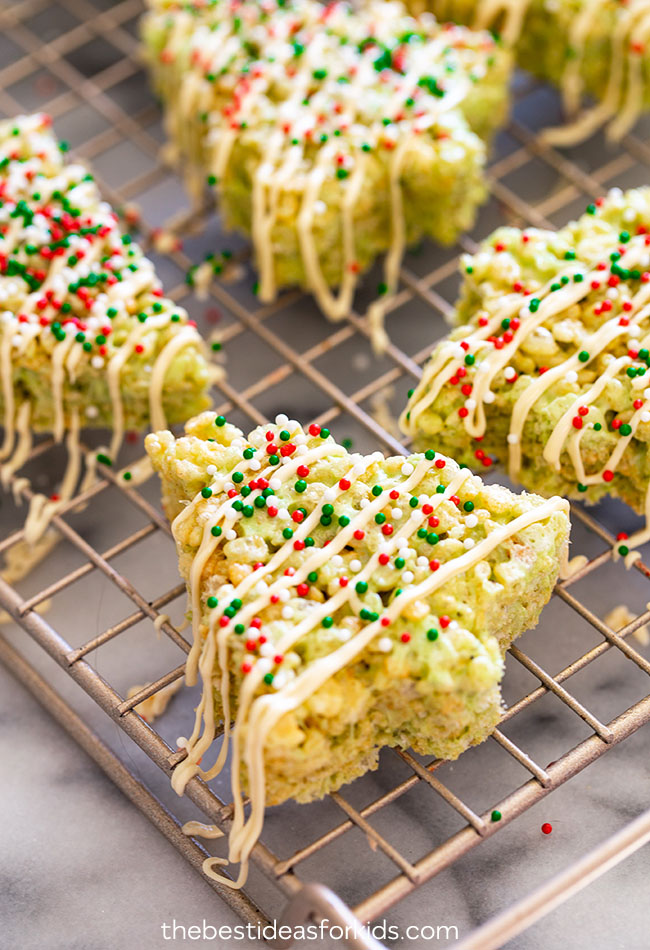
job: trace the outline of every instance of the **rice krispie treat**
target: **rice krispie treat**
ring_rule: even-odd
[[[647,50],[650,37],[650,0],[513,0],[409,0],[408,5],[411,10],[431,9],[440,20],[448,19],[500,32],[505,43],[514,46],[519,64],[539,77],[554,82],[560,87],[567,112],[576,116],[586,94],[600,101],[568,125],[548,131],[546,137],[557,145],[569,145],[587,137],[603,124],[608,123],[607,134],[614,139],[622,137],[638,119],[642,110],[650,105],[650,57]]]
[[[452,758],[487,736],[500,718],[503,653],[515,637],[535,623],[551,592],[567,545],[568,503],[484,485],[478,477],[432,450],[406,458],[351,454],[315,423],[306,431],[284,415],[245,436],[221,416],[207,412],[188,422],[184,438],[164,431],[147,436],[146,449],[162,480],[164,508],[172,523],[182,575],[187,581],[195,638],[186,671],[189,684],[201,677],[203,692],[186,758],[174,769],[172,782],[180,794],[193,774],[211,778],[223,767],[230,746],[235,813],[229,859],[242,865],[237,887],[245,879],[247,858],[260,832],[265,805],[291,799],[311,801],[375,767],[381,746],[411,745],[417,752]],[[225,722],[225,740],[214,767],[198,764],[211,747],[218,719]],[[251,816],[245,819],[241,798],[242,787],[251,797]]]
[[[584,216],[556,232],[533,229],[500,228],[484,243],[476,255],[463,257],[464,281],[455,316],[456,330],[435,349],[400,421],[404,431],[414,437],[416,447],[437,446],[467,464],[489,465],[497,459],[507,466],[510,477],[530,489],[595,502],[606,495],[618,496],[639,512],[650,513],[650,322],[650,188],[622,192],[618,188],[588,207]],[[648,528],[630,538],[619,536],[619,552],[624,555],[650,537]]]
[[[485,140],[504,119],[511,57],[488,34],[450,25],[441,28],[429,14],[416,21],[399,4],[374,2],[361,12],[342,1],[324,6],[314,0],[235,3],[222,0],[213,3],[148,0],[150,11],[143,21],[143,36],[155,85],[166,105],[168,130],[196,192],[206,183],[216,190],[225,225],[251,236],[260,277],[259,297],[269,302],[280,287],[298,284],[314,293],[325,314],[339,320],[349,311],[360,274],[387,251],[382,296],[395,287],[404,248],[426,236],[448,244],[473,223],[476,207],[487,195],[483,177]],[[376,326],[380,321],[380,305],[373,312]]]
[[[126,429],[140,430],[181,421],[210,404],[207,393],[212,376],[201,337],[183,309],[164,297],[151,262],[119,227],[115,213],[101,198],[92,177],[80,163],[66,163],[45,115],[31,115],[0,122],[0,420],[6,429],[0,458],[10,456],[19,438],[12,469],[25,457],[31,430],[51,432],[60,441],[68,431],[76,438],[81,427],[112,428],[113,436],[108,456],[114,458]]]

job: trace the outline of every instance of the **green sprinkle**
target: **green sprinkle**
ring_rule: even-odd
[[[620,545],[618,548],[618,553],[622,555],[622,556],[626,556],[629,552],[629,547],[626,545]]]
[[[212,609],[218,606],[218,599],[214,596],[210,596],[207,600],[207,606]]]
[[[226,424],[226,420],[225,416],[221,415],[220,415],[215,418],[215,423],[218,427],[222,427]]]
[[[539,308],[540,304],[540,300],[537,298],[532,298],[529,303],[529,309],[531,313],[535,313]]]
[[[324,439],[328,438],[330,434],[330,430],[327,428],[322,428],[320,432],[320,439]]]
[[[123,473],[123,479],[129,482],[132,478],[132,473],[128,471]]]
[[[245,625],[242,623],[237,623],[234,628],[235,633],[239,635],[243,634],[245,631]]]
[[[252,517],[254,513],[254,507],[251,505],[245,505],[242,509],[242,514],[246,517]]]
[[[418,528],[417,536],[422,539],[426,538],[427,534],[428,533],[426,528],[420,528],[419,530]]]
[[[98,453],[96,457],[98,462],[105,465],[110,466],[112,465],[112,461],[109,456],[103,453]]]
[[[272,465],[278,465],[280,461],[280,460],[279,456],[275,455],[276,454],[269,456],[269,463]]]
[[[588,352],[583,350],[578,355],[578,357],[579,361],[584,363],[588,361],[590,357]]]
[[[595,204],[589,204],[586,209],[586,213],[590,214],[591,215],[595,215],[597,211]]]
[[[338,522],[341,527],[345,527],[349,525],[350,521],[350,519],[347,515],[343,515],[338,518]]]
[[[621,243],[627,243],[630,239],[630,235],[628,231],[622,230],[619,235],[619,239]]]
[[[318,579],[318,572],[314,571],[311,571],[307,576],[308,581],[311,583],[315,583]]]
[[[434,628],[430,628],[426,634],[428,640],[432,642],[438,638],[438,630]]]
[[[371,492],[373,496],[377,497],[381,495],[383,490],[381,486],[377,485],[376,485],[372,487]]]
[[[287,527],[283,529],[282,533],[283,537],[287,540],[291,539],[293,536],[293,531],[292,529]]]
[[[380,525],[384,524],[386,520],[386,516],[382,513],[380,512],[376,514],[374,519],[377,524]]]
[[[217,537],[219,537],[222,533],[222,529],[220,526],[216,525],[211,528],[211,532],[212,536]]]
[[[581,483],[578,483],[577,486],[578,491],[582,493],[586,492],[588,490],[588,486],[585,485]]]
[[[431,545],[437,544],[439,540],[439,535],[434,532],[429,532],[426,537],[427,542]]]
[[[283,441],[287,442],[290,438],[290,433],[286,430],[282,430],[279,434],[279,438]]]
[[[322,510],[324,515],[329,516],[330,516],[334,513],[334,509],[332,505],[330,504],[324,504]]]
[[[266,506],[266,498],[263,496],[259,496],[255,499],[254,503],[255,507],[260,508],[260,509]]]
[[[236,500],[233,504],[233,509],[236,511],[241,512],[243,508],[243,504],[240,500]]]
[[[263,679],[265,684],[270,685],[273,683],[274,678],[274,674],[270,672],[269,672],[264,675]]]
[[[564,259],[567,260],[575,260],[576,256],[576,254],[575,250],[567,250],[564,255]]]
[[[414,496],[409,499],[409,507],[414,508],[418,507],[419,503],[419,499]]]
[[[464,358],[464,361],[466,365],[470,366],[474,364],[475,362],[475,357],[473,354],[467,353]]]
[[[405,565],[405,560],[403,557],[399,557],[395,559],[395,567],[399,569],[402,569]]]
[[[244,459],[249,460],[253,458],[254,457],[254,453],[253,449],[250,448],[246,448],[243,453],[243,457]]]
[[[600,431],[602,428],[602,424],[599,422],[595,422],[597,423],[594,423],[593,427],[595,431]]]
[[[470,512],[474,510],[474,504],[472,501],[468,500],[463,505],[463,507],[466,512]]]
[[[621,424],[620,431],[621,435],[626,436],[630,435],[632,431],[632,427],[628,424],[626,423],[622,425]]]
[[[240,483],[244,480],[244,476],[242,472],[236,471],[235,471],[232,476],[233,481],[236,483]]]
[[[491,813],[491,819],[493,822],[497,822],[501,820],[502,816],[502,815],[500,811],[495,809]]]
[[[433,461],[435,458],[435,452],[430,449],[425,452],[425,459],[428,461]]]
[[[440,494],[444,493],[445,491],[445,486],[441,484],[436,487],[436,492]]]
[[[296,492],[301,493],[305,491],[307,487],[307,482],[303,479],[299,479],[294,486]]]
[[[355,589],[357,593],[365,593],[368,589],[368,583],[364,581],[360,581],[355,584]]]
[[[206,499],[211,497],[212,495],[212,490],[210,487],[206,486],[201,491],[201,495]]]
[[[320,518],[320,524],[323,526],[327,527],[331,525],[332,521],[332,520],[331,516],[323,514]]]
[[[321,622],[322,626],[327,629],[327,628],[331,628],[334,622],[333,618],[330,616],[325,616]]]

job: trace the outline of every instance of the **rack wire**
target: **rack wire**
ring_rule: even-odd
[[[60,137],[72,136],[73,153],[93,165],[107,197],[150,247],[170,294],[197,316],[204,330],[217,330],[228,357],[228,378],[219,384],[217,409],[245,427],[265,422],[275,411],[300,404],[320,424],[334,424],[338,436],[350,435],[360,449],[379,445],[393,453],[407,451],[393,425],[391,411],[401,406],[451,311],[459,254],[502,222],[535,227],[557,226],[611,184],[643,184],[650,163],[642,129],[606,152],[601,141],[561,152],[546,146],[536,135],[537,127],[558,119],[557,96],[520,76],[516,85],[514,117],[498,139],[489,172],[492,196],[474,231],[451,250],[429,248],[407,255],[387,325],[392,342],[380,360],[371,355],[367,324],[358,311],[341,323],[328,325],[316,312],[311,300],[295,291],[261,307],[250,290],[253,280],[245,244],[237,242],[229,280],[213,279],[207,301],[199,302],[183,277],[204,251],[219,247],[218,220],[209,211],[200,217],[186,212],[175,174],[160,159],[160,112],[149,94],[137,53],[138,0],[25,0],[0,7],[0,109],[8,115],[39,109],[50,113]],[[309,825],[289,853],[263,837],[253,853],[254,867],[288,899],[288,920],[305,920],[310,914],[348,923],[373,920],[453,865],[650,721],[649,660],[632,636],[650,621],[650,609],[641,610],[617,632],[602,619],[582,592],[597,585],[628,589],[633,581],[646,600],[650,568],[638,559],[629,574],[612,558],[611,516],[605,505],[604,524],[574,505],[573,516],[589,563],[555,587],[555,627],[561,629],[567,614],[578,615],[595,642],[553,673],[523,648],[512,646],[508,663],[528,675],[484,749],[483,769],[500,753],[520,768],[498,797],[478,808],[455,789],[441,762],[422,760],[402,748],[384,757],[372,796],[360,805],[351,789],[331,795],[326,806],[311,806]],[[155,620],[167,606],[182,602],[184,587],[176,581],[153,593],[119,565],[145,543],[174,560],[169,527],[152,498],[156,491],[127,485],[111,467],[101,466],[97,483],[62,507],[51,522],[78,560],[77,567],[60,571],[53,567],[30,595],[0,580],[0,602],[18,624],[168,776],[184,754],[134,710],[146,698],[182,677],[187,640],[168,620],[160,627],[176,650],[176,662],[129,698],[98,671],[102,649],[128,635],[143,619]],[[23,653],[0,636],[0,658],[199,871],[207,850],[195,839],[185,837],[178,821],[23,656]],[[648,840],[648,818],[626,829],[624,838],[607,845],[462,943],[463,948],[499,946],[564,897]],[[106,579],[128,602],[128,609],[99,633],[75,646],[36,609],[73,591],[85,588],[95,575]],[[614,654],[642,681],[639,698],[613,716],[599,715],[580,697],[580,674]],[[509,734],[508,727],[551,695],[581,724],[555,737],[558,752],[550,765]],[[408,813],[411,793],[424,789],[443,821],[439,841],[414,858],[391,842],[391,818]],[[383,882],[366,890],[357,886],[346,904],[329,888],[328,862],[350,855],[360,832],[385,869]],[[208,819],[228,830],[230,806],[226,793],[197,779],[191,779],[186,794]],[[269,910],[263,910],[252,885],[242,893],[211,885],[247,922],[264,923],[278,914],[277,890]],[[93,544],[93,524],[106,519],[112,497],[125,513],[120,524],[140,519],[141,526],[100,550]],[[56,471],[56,445],[41,441],[27,466],[36,471]],[[159,227],[168,218],[184,243],[165,254],[156,251]],[[24,538],[20,527],[0,540],[0,556]],[[380,946],[365,933],[351,940],[351,946]],[[314,859],[326,856],[319,866],[320,884],[306,883],[313,879]],[[18,487],[24,501],[29,501],[32,489]],[[324,808],[328,819],[320,821],[314,809]]]

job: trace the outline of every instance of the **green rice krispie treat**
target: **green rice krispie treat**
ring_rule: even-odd
[[[372,3],[362,12],[343,2],[324,5],[312,0],[235,3],[223,0],[207,3],[148,0],[150,11],[143,21],[143,35],[154,82],[166,105],[168,129],[196,191],[206,182],[216,190],[225,225],[251,236],[260,275],[259,294],[263,301],[272,300],[278,287],[299,284],[314,293],[325,314],[340,320],[349,310],[360,273],[368,269],[378,255],[386,252],[386,273],[380,294],[395,286],[404,248],[426,236],[448,244],[473,223],[476,207],[487,195],[482,173],[486,138],[502,123],[506,109],[510,56],[487,34],[451,25],[441,28],[430,15],[413,20],[399,3]]]
[[[478,477],[432,450],[406,458],[351,454],[315,423],[306,431],[283,415],[245,436],[221,416],[206,412],[187,424],[185,438],[163,431],[147,436],[146,449],[162,480],[164,509],[171,520],[182,573],[188,586],[195,641],[186,667],[189,684],[201,677],[203,693],[185,758],[173,772],[173,785],[180,794],[193,774],[212,778],[223,766],[231,744],[235,818],[229,860],[242,863],[242,882],[248,855],[260,831],[264,807],[291,798],[308,802],[375,767],[381,746],[409,745],[421,753],[453,758],[488,735],[499,719],[503,653],[515,637],[535,623],[551,592],[567,547],[568,503],[484,485]],[[215,766],[198,765],[213,741],[217,720],[225,721],[226,736]],[[250,794],[252,812],[245,821],[240,789]]]
[[[406,6],[415,11],[429,9],[441,20],[450,19],[482,29],[488,28],[499,33],[508,45],[514,44],[517,60],[522,67],[560,86],[567,112],[575,117],[586,94],[600,101],[565,127],[549,130],[546,136],[556,144],[569,145],[588,136],[604,123],[608,123],[608,135],[616,140],[626,133],[637,120],[642,110],[650,105],[650,0],[513,0],[409,0]]]
[[[63,151],[52,134],[48,116],[33,115],[0,122],[0,419],[6,432],[0,458],[10,456],[19,438],[13,468],[25,457],[31,430],[51,432],[59,441],[68,430],[76,440],[80,427],[106,427],[114,430],[109,456],[116,454],[125,430],[155,427],[181,421],[210,404],[207,394],[211,376],[203,342],[186,312],[164,296],[152,264],[128,235],[121,234],[115,213],[102,199],[92,178],[81,164],[64,162]]]
[[[594,502],[606,495],[617,495],[639,512],[650,511],[650,191],[649,187],[623,193],[617,188],[591,206],[581,218],[556,232],[531,229],[500,228],[486,240],[476,255],[463,257],[464,281],[455,316],[457,327],[434,351],[401,419],[402,429],[414,437],[416,447],[437,446],[467,464],[489,465],[497,459],[507,466],[511,479],[544,494],[558,494]],[[647,529],[630,538],[619,536],[621,554],[650,537]]]

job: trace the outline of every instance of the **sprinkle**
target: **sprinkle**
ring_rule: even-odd
[[[547,822],[546,822],[541,825],[541,830],[543,834],[548,835],[552,832],[553,829],[551,824]]]

